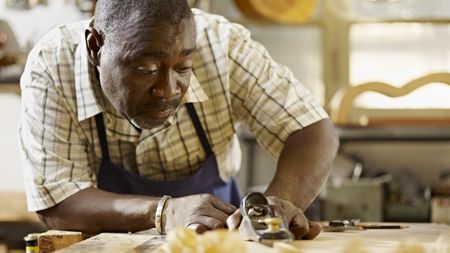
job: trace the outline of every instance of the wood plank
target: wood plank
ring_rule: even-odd
[[[401,243],[412,243],[419,244],[427,249],[434,247],[440,238],[448,238],[447,247],[450,251],[450,226],[443,224],[430,224],[426,223],[418,224],[408,224],[402,223],[409,228],[399,229],[377,229],[357,231],[337,232],[331,232],[321,233],[315,240],[305,241],[296,241],[290,244],[302,250],[302,252],[342,252],[350,244],[355,243],[355,240],[359,242],[364,249],[369,253],[389,252],[396,248]]]
[[[360,231],[334,232],[322,232],[315,240],[301,241],[294,241],[288,245],[300,250],[305,253],[312,252],[337,252],[341,253],[349,244],[354,243],[354,238],[358,238],[364,248],[368,253],[383,252],[390,252],[404,241],[417,243],[428,249],[434,247],[440,236],[446,236],[447,245],[443,245],[450,251],[450,226],[442,224],[404,224],[410,227],[402,229],[377,229]],[[110,253],[119,252],[150,252],[165,242],[165,236],[157,235],[154,230],[148,230],[136,234],[110,233],[103,233],[81,242],[58,252],[73,252],[77,253],[86,252],[106,252]],[[286,245],[282,243],[276,243],[273,248],[268,247],[255,242],[244,242],[247,247],[247,253],[263,253],[290,252],[286,249],[282,250]]]
[[[81,242],[57,252],[62,252],[66,253],[71,252],[77,253],[78,252],[108,252],[112,253],[117,252],[124,252],[131,251],[135,250],[135,252],[147,252],[156,248],[165,242],[165,238],[164,236],[148,234],[134,234],[112,233],[103,233],[98,235]]]
[[[101,253],[106,252],[110,253],[129,252],[150,252],[156,249],[161,245],[166,242],[166,235],[158,235],[154,229],[136,233],[103,233],[71,246],[62,250],[56,251],[59,253],[74,253],[97,252]],[[259,243],[251,242],[244,242],[247,246],[249,248],[258,253],[273,253],[272,249]]]
[[[68,247],[83,240],[83,236],[81,232],[67,231],[50,230],[46,232],[39,234],[38,239],[38,252],[42,253],[53,252],[56,250],[63,249]]]

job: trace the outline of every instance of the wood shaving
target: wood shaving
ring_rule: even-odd
[[[199,235],[192,231],[185,228],[178,228],[169,233],[166,243],[160,246],[155,252],[160,253],[225,253],[240,252],[244,253],[247,252],[244,242],[239,237],[238,232],[231,232],[224,229],[209,231],[201,235]]]
[[[368,251],[367,250],[363,248],[363,242],[361,239],[355,238],[351,238],[353,239],[350,239],[346,246],[344,248],[342,252],[343,253],[368,253]]]

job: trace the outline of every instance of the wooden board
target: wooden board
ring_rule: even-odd
[[[421,245],[427,249],[433,247],[440,237],[448,239],[447,246],[450,252],[450,226],[442,224],[432,224],[425,223],[421,224],[402,224],[408,226],[408,228],[400,229],[377,229],[358,231],[336,232],[330,232],[322,233],[315,240],[305,241],[296,241],[290,244],[306,253],[311,252],[340,252],[355,240],[358,240],[363,248],[367,250],[367,253],[377,253],[384,252],[389,253],[399,245],[399,243],[416,243]]]
[[[421,244],[427,247],[433,245],[441,235],[446,235],[450,237],[450,226],[441,224],[406,224],[410,227],[402,229],[378,229],[361,231],[345,232],[322,232],[315,240],[301,241],[295,241],[289,244],[301,250],[300,252],[340,252],[355,238],[360,238],[363,247],[368,250],[368,253],[375,252],[388,252],[398,246],[399,242],[408,241]],[[79,253],[84,252],[106,252],[110,253],[119,252],[150,252],[165,242],[165,237],[156,234],[155,230],[150,230],[134,234],[112,233],[103,233],[59,251],[64,253],[71,252]],[[281,251],[253,242],[245,242],[249,253],[274,253]],[[450,239],[447,245],[450,252]]]
[[[80,232],[67,231],[49,230],[49,231],[39,234],[38,239],[38,252],[43,253],[53,252],[53,251],[66,248],[74,244],[82,241],[83,237],[82,233]]]
[[[62,253],[66,253],[103,252],[107,253],[132,252],[136,253],[143,252],[150,252],[166,242],[166,236],[158,235],[154,229],[136,233],[103,233],[95,236],[64,249],[55,252]],[[251,249],[251,252],[266,253],[273,253],[274,251],[270,248],[261,244],[253,242],[245,242],[248,249]]]

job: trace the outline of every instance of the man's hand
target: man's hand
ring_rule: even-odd
[[[223,201],[215,196],[208,194],[201,194],[195,195],[177,198],[172,198],[167,201],[167,206],[165,212],[166,217],[165,222],[166,222],[165,229],[167,231],[177,227],[185,227],[193,230],[198,233],[202,233],[206,231],[221,228],[225,228],[227,224],[226,222],[228,217],[236,211],[236,207]]]
[[[295,239],[312,239],[316,237],[320,232],[321,228],[320,224],[313,222],[309,221],[304,215],[301,209],[294,206],[291,202],[272,196],[267,197],[275,216],[282,217],[285,223],[289,225],[289,229],[294,235]],[[237,229],[239,226],[242,218],[238,209],[228,218],[227,223],[229,230]]]

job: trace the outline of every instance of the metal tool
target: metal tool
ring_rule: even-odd
[[[327,232],[341,232],[349,230],[364,230],[364,228],[357,226],[355,226],[356,221],[354,220],[334,220],[329,222],[328,226],[324,226],[322,227],[322,231]]]
[[[261,192],[251,192],[244,197],[241,203],[240,210],[242,217],[242,221],[239,230],[242,234],[250,239],[250,240],[260,242],[264,244],[271,245],[276,241],[288,242],[293,240],[294,238],[293,234],[291,233],[281,217],[275,217],[267,199]]]
[[[406,228],[409,226],[394,224],[374,224],[362,223],[357,219],[353,219],[351,220],[336,220],[330,221],[328,226],[324,226],[322,227],[322,231],[327,232],[341,232],[349,230],[356,230],[377,229],[399,229]]]

